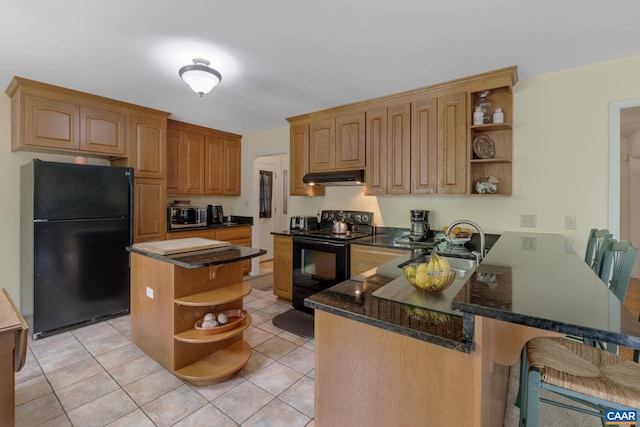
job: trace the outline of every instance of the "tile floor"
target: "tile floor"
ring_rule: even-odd
[[[254,352],[247,365],[232,380],[207,387],[191,386],[170,373],[131,342],[129,316],[124,316],[30,342],[26,366],[16,375],[16,427],[45,426],[217,426],[314,426],[314,342],[274,327],[271,321],[274,316],[289,309],[290,305],[277,301],[271,290],[263,291],[254,289],[245,299],[245,308],[252,313],[253,323],[244,335]]]

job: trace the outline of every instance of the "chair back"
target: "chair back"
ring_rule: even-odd
[[[596,275],[600,276],[604,254],[606,247],[603,243],[608,239],[612,239],[612,234],[606,229],[591,229],[589,235],[585,257],[585,261],[596,274]]]
[[[631,276],[631,273],[638,254],[638,248],[633,247],[628,240],[618,241],[608,239],[605,244],[605,251],[600,278],[616,296],[622,302],[624,302],[625,297]]]

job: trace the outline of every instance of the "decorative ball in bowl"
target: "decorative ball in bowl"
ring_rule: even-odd
[[[427,293],[438,293],[447,289],[454,281],[456,277],[456,272],[450,268],[448,261],[436,255],[434,258],[433,254],[429,263],[413,264],[409,264],[403,268],[403,273],[411,285],[420,292]]]
[[[223,333],[241,326],[247,317],[247,311],[240,309],[233,309],[231,310],[227,310],[216,313],[208,313],[202,318],[197,320],[193,328],[201,335],[213,335]]]

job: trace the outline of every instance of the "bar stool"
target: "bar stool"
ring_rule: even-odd
[[[604,253],[605,245],[601,244],[605,241],[612,238],[612,234],[606,229],[601,229],[599,230],[594,228],[590,230],[587,247],[585,255],[585,261],[596,274],[600,275]]]
[[[638,352],[635,353],[635,363],[620,356],[564,338],[537,337],[529,341],[524,347],[521,362],[521,376],[520,383],[522,394],[520,404],[520,426],[537,427],[539,422],[539,402],[543,402],[602,418],[603,426],[605,410],[637,410],[640,406],[640,366],[638,362]],[[588,409],[540,397],[540,389],[545,389],[588,407]]]

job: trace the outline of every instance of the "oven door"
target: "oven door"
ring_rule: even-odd
[[[293,236],[293,279],[292,304],[295,309],[313,313],[313,310],[304,306],[305,298],[344,281],[348,278],[350,261],[349,247],[347,243],[305,238],[300,236]]]

